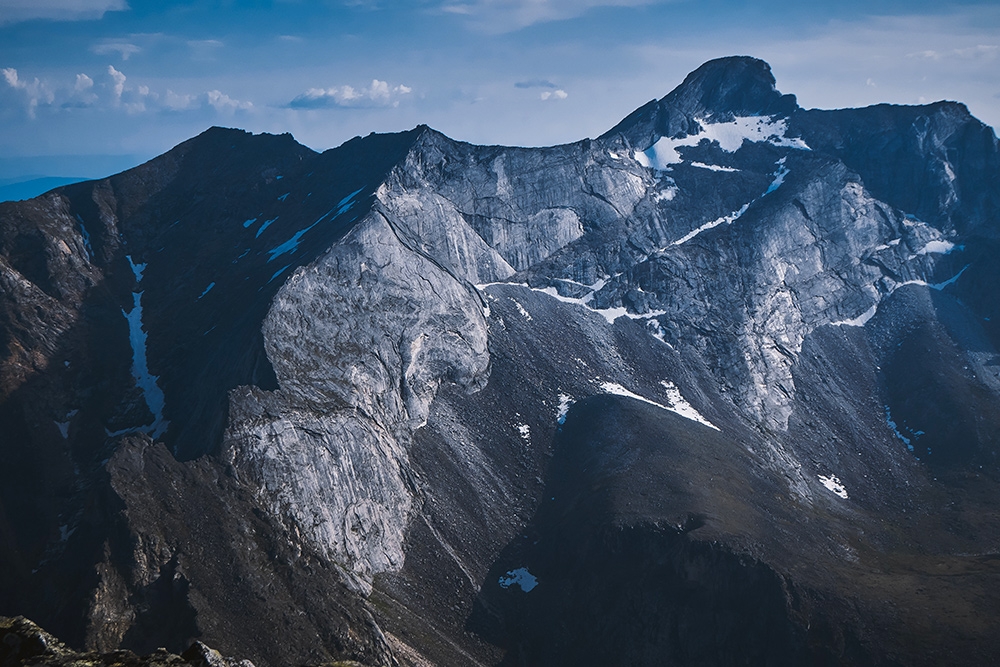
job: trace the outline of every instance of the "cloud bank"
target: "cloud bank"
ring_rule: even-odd
[[[91,109],[102,112],[123,112],[129,115],[149,113],[171,113],[201,110],[210,110],[227,116],[239,111],[249,111],[255,107],[251,102],[236,99],[218,90],[189,94],[180,94],[170,90],[156,91],[145,85],[130,83],[125,73],[110,65],[95,78],[85,73],[78,73],[72,82],[50,82],[36,77],[29,79],[23,78],[15,68],[0,68],[0,109],[9,112],[19,106],[28,117],[33,119],[42,111],[49,113],[71,112],[82,109]]]
[[[515,31],[536,24],[575,18],[593,9],[603,7],[634,7],[663,3],[670,0],[457,0],[447,0],[440,5],[439,10],[445,13],[466,17],[469,23],[475,28],[491,33],[502,33]]]
[[[392,87],[385,81],[374,79],[368,87],[356,88],[349,85],[329,88],[311,88],[294,98],[288,106],[293,109],[356,108],[374,108],[395,107],[399,105],[400,101],[412,92],[412,88],[401,84]]]
[[[123,61],[127,61],[133,55],[141,52],[143,50],[137,45],[129,42],[121,41],[104,41],[90,47],[90,51],[98,55],[106,55],[118,53]]]
[[[62,21],[90,20],[102,18],[107,11],[124,11],[130,8],[125,0],[0,0],[0,25],[9,24],[38,19]]]

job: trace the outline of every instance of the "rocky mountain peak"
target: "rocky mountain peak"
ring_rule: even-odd
[[[776,81],[767,62],[755,58],[743,56],[733,56],[708,61],[686,77],[683,83],[661,100],[661,104],[686,114],[712,118],[719,116],[751,116],[785,114],[791,113],[796,107],[795,95],[782,95],[776,88]]]
[[[661,137],[671,137],[681,134],[697,134],[701,121],[727,122],[736,117],[790,115],[797,107],[795,95],[779,93],[769,65],[765,61],[746,56],[730,56],[709,61],[690,73],[680,85],[660,100],[648,103],[630,115],[604,136],[624,135],[635,147],[645,147]]]

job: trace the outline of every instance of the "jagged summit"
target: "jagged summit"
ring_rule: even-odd
[[[688,75],[682,83],[660,101],[661,105],[670,107],[681,113],[712,118],[716,116],[750,116],[788,114],[797,108],[795,96],[790,94],[782,95],[776,88],[776,82],[768,63],[762,60],[745,56],[732,56],[709,61]]]
[[[624,136],[635,146],[645,147],[661,137],[671,137],[681,134],[696,134],[699,130],[698,119],[722,122],[741,116],[786,116],[798,109],[795,95],[781,94],[775,86],[776,82],[769,65],[763,60],[746,56],[730,56],[709,61],[688,75],[682,83],[660,100],[654,100],[636,110],[603,136],[609,138],[619,134]]]

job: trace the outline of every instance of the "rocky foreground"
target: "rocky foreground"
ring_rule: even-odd
[[[179,656],[160,649],[149,655],[139,656],[129,650],[121,650],[105,653],[73,650],[24,617],[0,617],[0,666],[5,667],[216,667],[254,667],[250,661],[228,659],[200,642],[196,642]],[[353,667],[359,663],[337,663],[343,667]],[[335,667],[332,663],[327,667]]]

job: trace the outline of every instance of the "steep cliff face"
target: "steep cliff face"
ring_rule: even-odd
[[[996,651],[997,456],[1000,396],[996,240],[1000,163],[996,135],[956,103],[809,112],[778,91],[767,64],[748,57],[707,62],[664,98],[645,105],[598,139],[541,149],[472,146],[429,130],[361,138],[319,155],[283,137],[213,129],[141,167],[100,182],[65,187],[30,202],[0,205],[2,427],[7,434],[0,506],[2,613],[31,615],[78,645],[181,650],[195,637],[261,665],[349,658],[372,664],[574,664],[595,660],[644,664],[732,664],[744,658],[776,664],[934,664],[947,654],[973,665]]]
[[[333,559],[350,566],[367,590],[372,573],[399,569],[404,561],[403,537],[410,516],[414,490],[406,451],[413,432],[426,424],[430,405],[440,384],[447,382],[472,392],[482,387],[488,375],[487,331],[480,298],[424,253],[407,245],[381,211],[373,211],[321,259],[291,276],[275,298],[263,326],[266,346],[280,389],[267,397],[251,390],[233,395],[227,453],[236,469],[267,497],[276,517],[286,516],[314,543],[325,548]]]

